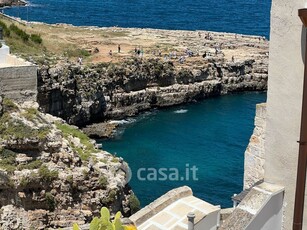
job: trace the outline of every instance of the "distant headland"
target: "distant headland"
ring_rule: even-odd
[[[2,7],[17,6],[25,6],[27,4],[26,1],[22,0],[0,0],[0,8]]]

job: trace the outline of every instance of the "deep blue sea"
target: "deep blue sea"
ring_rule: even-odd
[[[230,95],[207,99],[197,103],[155,111],[141,115],[133,122],[125,126],[120,135],[112,140],[103,141],[103,149],[122,157],[128,162],[133,174],[130,184],[141,201],[142,206],[146,205],[173,188],[185,185],[190,186],[196,196],[214,204],[220,204],[223,208],[232,206],[231,196],[242,191],[244,162],[244,152],[246,148],[254,126],[255,104],[266,101],[266,93],[245,93],[243,94]],[[156,178],[161,180],[155,181],[155,171],[149,168],[159,169],[166,167],[171,175],[174,171],[169,168],[177,168],[180,174],[178,181],[165,180],[157,173]],[[186,175],[187,164],[191,167],[196,166],[198,170],[195,175],[198,180],[193,180],[193,175],[190,169],[189,180],[181,181],[181,177]],[[176,179],[176,176],[169,175],[171,179]]]
[[[76,25],[112,26],[148,28],[170,29],[187,30],[206,30],[224,32],[230,32],[246,34],[259,35],[269,37],[270,15],[271,0],[47,0],[29,0],[30,4],[29,8],[25,7],[20,7],[5,9],[4,13],[14,16],[20,17],[25,20],[40,21],[50,23],[67,23]]]

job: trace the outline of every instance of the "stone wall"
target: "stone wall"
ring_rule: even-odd
[[[32,66],[13,66],[0,68],[0,94],[11,99],[18,101],[25,101],[29,100],[36,101],[37,91],[37,66]]]
[[[249,143],[245,152],[244,178],[244,189],[247,189],[253,186],[257,181],[263,180],[264,176],[264,165],[265,161],[264,156],[265,130],[266,124],[266,103],[257,104],[256,108],[255,123],[255,127]]]

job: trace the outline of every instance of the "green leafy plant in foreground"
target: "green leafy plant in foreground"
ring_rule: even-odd
[[[113,221],[111,223],[110,218],[110,214],[109,210],[105,207],[103,207],[100,212],[101,213],[101,217],[100,218],[96,217],[91,221],[89,230],[136,230],[136,227],[134,226],[123,226],[120,219],[121,215],[121,212],[117,212]],[[73,230],[81,230],[81,228],[76,224],[73,225]]]

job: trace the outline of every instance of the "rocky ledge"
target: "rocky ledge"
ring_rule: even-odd
[[[223,94],[246,91],[261,91],[267,89],[267,76],[268,54],[260,52],[252,58],[239,61],[226,60],[221,56],[208,57],[190,66],[175,65],[173,60],[164,61],[158,58],[150,58],[145,60],[137,57],[131,57],[120,63],[115,64],[111,63],[93,64],[89,66],[82,66],[70,63],[64,63],[53,66],[46,64],[41,66],[38,72],[38,101],[43,111],[61,117],[71,124],[83,126],[93,122],[111,119],[121,119],[125,117],[135,115],[142,111],[157,107],[164,107],[176,105]]]
[[[20,106],[5,98],[1,100],[0,121],[0,229],[44,229],[48,227],[55,228],[70,226],[74,223],[84,224],[89,222],[99,211],[102,206],[109,207],[113,213],[120,210],[127,217],[137,209],[138,201],[127,183],[128,177],[128,166],[123,160],[108,153],[95,148],[95,143],[76,127],[66,124],[63,120],[44,113],[38,112],[38,103],[25,103]]]

